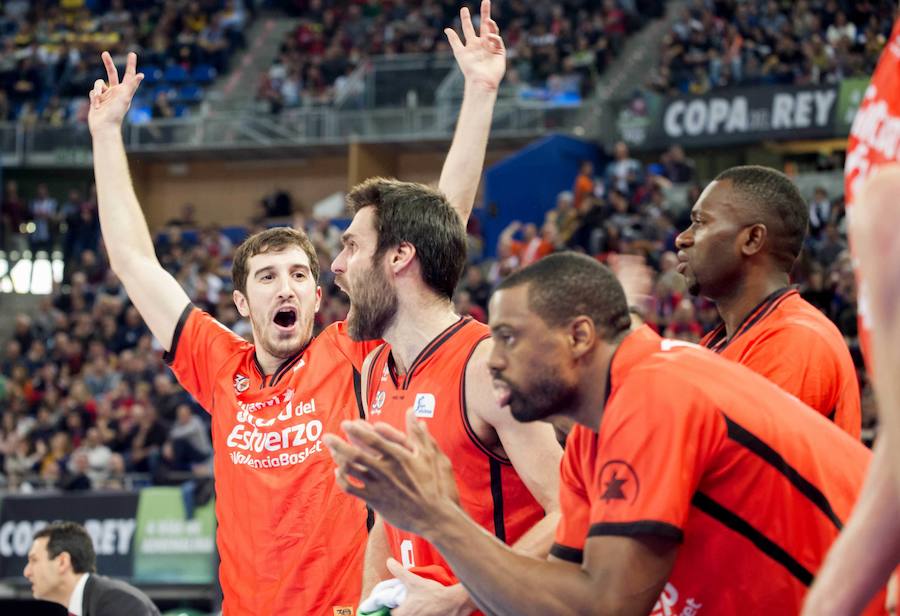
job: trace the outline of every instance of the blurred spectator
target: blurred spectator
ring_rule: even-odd
[[[812,239],[819,239],[826,225],[832,221],[832,205],[826,190],[822,187],[816,187],[814,191],[814,196],[809,205],[809,234]]]
[[[579,173],[575,180],[572,193],[568,196],[576,210],[581,210],[586,199],[592,197],[594,193],[594,167],[592,161],[586,160],[581,163]],[[561,205],[558,199],[557,206]]]
[[[613,189],[617,190],[625,195],[629,195],[633,187],[637,185],[641,177],[641,166],[638,161],[630,157],[629,150],[626,143],[620,141],[615,144],[613,154],[614,160],[607,164],[605,175],[605,183],[608,189]]]

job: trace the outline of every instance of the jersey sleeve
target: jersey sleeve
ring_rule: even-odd
[[[382,340],[360,341],[362,342],[355,341],[351,338],[348,332],[346,321],[338,321],[329,326],[319,335],[327,338],[338,352],[342,354],[352,364],[355,371],[360,374],[364,362],[369,353],[383,343]]]
[[[163,357],[183,387],[208,411],[212,412],[212,399],[217,373],[226,357],[246,350],[250,343],[235,334],[207,313],[189,304],[181,315],[173,337],[171,349]]]
[[[588,487],[591,503],[588,537],[654,535],[681,542],[694,493],[704,473],[721,427],[714,410],[702,408],[706,403],[697,388],[689,383],[676,382],[659,368],[633,371],[607,405],[601,424],[596,463]]]
[[[555,539],[550,551],[551,555],[559,559],[580,564],[583,560],[583,550],[589,525],[590,511],[590,502],[579,461],[582,457],[585,438],[596,438],[596,434],[576,426],[569,438],[560,466],[560,498],[561,518],[556,530]]]

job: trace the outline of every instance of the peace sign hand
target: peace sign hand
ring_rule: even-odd
[[[474,84],[493,90],[498,88],[506,69],[506,50],[502,39],[499,34],[499,26],[490,16],[491,6],[490,0],[482,0],[481,7],[480,33],[476,34],[469,9],[465,7],[460,10],[460,18],[465,44],[451,27],[444,30],[459,66],[468,84]]]
[[[104,131],[120,131],[122,123],[137,89],[144,77],[143,73],[136,73],[137,55],[132,52],[128,54],[126,68],[122,81],[120,83],[117,70],[109,52],[104,51],[101,56],[106,69],[108,78],[106,82],[99,78],[95,83],[89,95],[91,105],[88,117],[88,122],[91,133],[95,136]]]

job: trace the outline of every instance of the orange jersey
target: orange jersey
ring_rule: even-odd
[[[561,471],[561,501],[563,516],[551,555],[580,563],[587,537],[656,535],[680,542],[673,569],[652,615],[798,614],[812,579],[849,514],[860,489],[871,456],[870,451],[815,412],[756,373],[694,345],[662,339],[646,326],[628,335],[615,353],[607,379],[608,393],[598,433],[578,425],[569,436]]]
[[[470,426],[465,400],[465,369],[477,346],[490,336],[488,327],[465,316],[437,337],[422,351],[404,376],[395,375],[389,344],[380,348],[371,363],[367,378],[370,421],[383,421],[405,432],[405,414],[410,407],[416,408],[416,415],[427,422],[429,430],[441,449],[451,459],[463,509],[479,524],[510,545],[544,516],[543,510],[516,473],[508,459],[498,455],[483,444]],[[420,574],[446,583],[447,579],[455,582],[448,566],[435,547],[420,537],[385,524],[389,546],[394,557]],[[448,575],[434,576],[435,570]]]
[[[853,122],[848,141],[845,168],[845,199],[848,213],[856,206],[856,197],[865,179],[881,166],[900,161],[900,80],[900,19],[895,24]],[[869,347],[869,328],[867,322],[865,280],[859,280],[859,336],[861,347],[867,362],[871,362]]]
[[[356,344],[346,335],[343,322],[331,326],[271,375],[264,375],[256,359],[254,346],[231,332],[207,314],[189,305],[180,319],[167,359],[180,382],[212,416],[218,548],[221,559],[219,575],[224,595],[223,614],[353,614],[360,599],[364,551],[367,538],[365,504],[341,491],[334,480],[335,466],[320,437],[327,432],[340,432],[340,421],[359,417],[359,367],[374,343]]]
[[[720,325],[704,337],[700,344],[727,358],[737,362],[762,375],[833,421],[842,429],[858,440],[861,434],[861,406],[858,380],[852,358],[843,337],[835,325],[817,309],[802,298],[794,288],[784,288],[769,296],[747,316],[731,338],[726,338],[724,325]]]

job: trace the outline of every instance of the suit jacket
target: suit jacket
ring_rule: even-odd
[[[92,573],[88,578],[85,585],[83,597],[83,616],[160,616],[159,610],[147,596],[140,590],[124,582]]]

